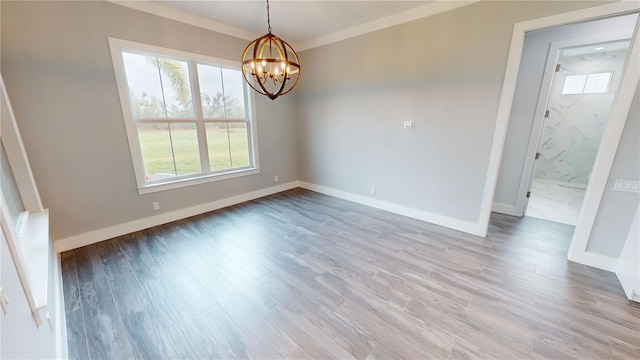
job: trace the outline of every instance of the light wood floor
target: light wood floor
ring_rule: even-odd
[[[280,194],[63,253],[62,262],[70,358],[147,358],[151,359],[196,358],[271,358],[446,359],[471,358],[638,359],[640,355],[640,305],[626,300],[615,275],[566,261],[566,252],[573,227],[532,218],[492,217],[489,238],[476,237],[297,188]]]

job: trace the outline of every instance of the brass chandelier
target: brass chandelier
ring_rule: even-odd
[[[268,33],[251,42],[244,51],[242,57],[242,66],[243,76],[246,82],[257,92],[267,96],[272,100],[291,91],[297,83],[299,78],[300,70],[299,60],[297,54],[289,44],[273,34],[272,35],[271,29],[269,9],[269,0],[267,0],[267,11]]]

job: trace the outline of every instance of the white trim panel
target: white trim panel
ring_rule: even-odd
[[[299,187],[327,195],[368,206],[393,213],[424,221],[430,223],[478,236],[484,236],[480,230],[478,224],[460,220],[428,212],[384,201],[331,188],[300,181]]]
[[[122,224],[112,226],[54,241],[54,250],[58,253],[74,249],[123,235],[193,216],[216,210],[284,191],[298,187],[298,181],[294,181],[284,184],[230,197],[191,207],[136,220]]]
[[[575,262],[585,265],[611,272],[615,272],[618,264],[618,259],[611,257],[595,253],[594,252],[582,251],[574,257],[568,260]]]
[[[66,318],[64,296],[63,282],[60,255],[56,253],[54,255],[54,269],[55,307],[54,312],[55,316],[54,320],[56,340],[56,357],[59,359],[68,359],[67,335],[66,324]]]
[[[169,190],[206,183],[231,179],[244,176],[259,174],[261,169],[257,168],[250,168],[247,169],[232,171],[220,174],[213,174],[173,181],[168,183],[150,184],[138,189],[140,195],[163,191]]]
[[[493,213],[494,212],[503,214],[508,215],[520,217],[524,214],[518,213],[517,208],[516,206],[510,204],[496,203],[494,201],[492,209]]]
[[[293,181],[284,184],[203,204],[125,223],[69,237],[54,242],[54,250],[58,253],[71,250],[123,235],[197,215],[245,202],[299,187],[309,190],[398,214],[456,230],[475,235],[482,236],[478,224],[451,218],[375,199],[305,182]]]
[[[591,177],[584,198],[580,217],[576,226],[568,253],[569,260],[579,262],[582,257],[589,253],[587,249],[590,237],[598,212],[599,206],[607,186],[610,173],[631,106],[640,77],[640,38],[638,31],[640,24],[637,23],[635,33],[631,45],[630,52],[618,92],[611,109],[607,126],[601,140],[601,144],[596,155]]]

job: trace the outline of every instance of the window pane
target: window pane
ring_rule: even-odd
[[[612,73],[601,73],[599,74],[592,74],[587,76],[586,84],[584,89],[584,93],[607,93]]]
[[[562,94],[582,94],[585,84],[587,76],[585,75],[568,75],[565,79],[562,91]]]
[[[208,147],[208,151],[211,171],[231,168],[231,160],[229,146],[229,137],[227,125],[226,123],[208,123],[205,125],[206,129],[206,135]]]
[[[129,91],[132,115],[135,119],[144,118],[194,118],[188,67],[186,62],[177,60],[135,53],[123,52],[123,58]]]
[[[222,69],[222,74],[224,83],[225,105],[225,111],[226,118],[245,118],[244,92],[243,85],[244,87],[244,82],[241,71],[229,69]]]
[[[196,127],[195,123],[188,123],[184,124],[178,123],[171,123],[170,126],[177,174],[178,176],[201,173],[202,172],[201,167]]]
[[[151,181],[185,175],[196,174],[201,172],[200,160],[196,128],[195,124],[191,123],[164,123],[162,124],[138,124],[138,130],[146,176],[146,181]]]
[[[223,118],[225,114],[223,100],[222,74],[220,69],[221,68],[207,65],[199,64],[197,65],[203,113],[204,118]]]
[[[138,132],[143,158],[146,176],[146,181],[150,181],[174,177],[176,176],[176,171],[174,163],[170,132],[168,123],[163,124],[138,124]]]
[[[1,147],[0,178],[0,186],[3,195],[7,203],[10,217],[14,226],[17,226],[19,215],[25,211],[22,199],[21,198],[13,172],[10,165],[3,144]]]
[[[248,138],[247,129],[247,123],[229,123],[229,134],[231,153],[232,168],[248,166],[249,164]]]
[[[245,118],[244,91],[242,73],[238,70],[229,69],[201,64],[197,64],[204,118],[210,119],[233,118]]]

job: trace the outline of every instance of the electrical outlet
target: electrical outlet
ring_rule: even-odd
[[[277,175],[274,177],[274,181],[277,182],[279,181],[279,177]]]
[[[153,202],[153,209],[155,210],[159,210],[160,208],[159,202]]]
[[[370,189],[370,194],[374,195],[376,194],[376,190],[375,186],[371,186]]]

